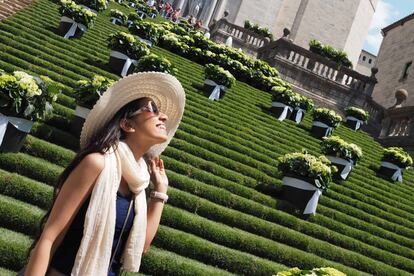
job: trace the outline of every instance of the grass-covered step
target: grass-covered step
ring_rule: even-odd
[[[189,193],[180,192],[173,190],[175,196],[171,198],[171,203],[176,206],[194,212],[199,213],[203,206],[212,206],[210,210],[214,210],[212,203],[248,214],[258,218],[284,226],[292,230],[299,231],[309,236],[324,240],[336,245],[365,254],[371,249],[365,245],[358,242],[359,240],[380,249],[410,258],[414,258],[414,250],[407,248],[378,237],[373,238],[370,233],[365,232],[351,228],[332,219],[323,219],[323,216],[317,216],[317,221],[320,225],[307,222],[286,213],[273,208],[266,207],[257,202],[252,201],[234,194],[220,188],[210,186],[173,172],[168,170],[168,173],[172,186]],[[212,216],[217,216],[214,220],[220,220],[220,213],[213,214],[208,213]],[[226,210],[227,214],[235,211]],[[201,198],[207,199],[210,203],[202,200]],[[333,230],[333,231],[328,230],[330,225]],[[239,212],[237,216],[242,216]]]
[[[73,135],[67,132],[52,126],[40,122],[36,122],[33,126],[30,134],[36,137],[58,145],[68,149],[75,150],[79,149],[79,139]]]
[[[354,267],[375,274],[377,273],[372,270],[384,266],[382,270],[391,268],[371,259],[379,260],[392,266],[399,267],[405,270],[414,270],[410,265],[410,259],[404,258],[376,248],[368,246],[360,242],[355,241],[344,236],[332,234],[336,239],[331,238],[331,241],[361,253],[361,255],[355,253],[308,236],[277,224],[271,224],[264,220],[258,218],[225,208],[221,206],[174,189],[169,192],[173,200],[173,205],[184,206],[184,209],[215,221],[219,221],[232,227],[236,227],[262,237],[252,236],[244,232],[233,233],[234,229],[228,228],[224,231],[224,227],[220,227],[209,221],[200,219],[187,213],[180,213],[180,210],[171,211],[167,208],[165,217],[163,215],[163,222],[172,227],[176,228],[199,235],[208,235],[209,240],[219,239],[224,241],[228,246],[239,249],[240,247],[247,251],[255,254],[261,256],[283,263],[283,260],[277,259],[279,254],[272,255],[278,250],[291,251],[276,244],[272,245],[272,241],[276,241],[328,259]],[[298,263],[288,265],[303,267],[300,256],[288,259],[295,259]],[[239,243],[229,237],[237,237],[244,240]],[[248,240],[257,245],[263,243],[265,243],[257,248],[249,244]],[[201,230],[197,228],[197,224],[204,229],[201,234]],[[268,248],[266,251],[264,244],[267,244]],[[270,241],[266,241],[263,237],[270,239]],[[260,252],[250,252],[258,249]],[[207,227],[212,227],[208,232]]]
[[[11,173],[0,169],[0,194],[3,195],[14,198],[39,207],[43,209],[49,208],[51,202],[53,197],[53,189],[51,186],[38,182],[26,177],[20,175],[16,173]]]
[[[0,168],[4,169],[10,172],[14,172],[47,184],[52,186],[55,185],[57,179],[60,174],[63,170],[63,168],[59,166],[36,157],[23,153],[0,153]]]
[[[189,258],[183,257],[177,254],[155,247],[156,246],[151,246],[149,251],[145,254],[142,260],[141,267],[141,271],[149,275],[175,275],[190,276],[195,275],[216,276],[235,275],[231,273],[213,266],[206,265],[202,263]],[[132,276],[136,276],[136,273],[125,273],[125,275]]]
[[[32,241],[30,237],[4,228],[0,228],[0,267],[2,267],[10,270],[17,271],[23,267],[25,263],[27,250],[30,246]]]
[[[23,233],[27,235],[34,236],[38,233],[39,227],[39,222],[44,214],[44,210],[34,206],[7,196],[0,195],[0,227]]]
[[[0,267],[0,275],[3,276],[14,276],[16,275],[16,271],[14,271]]]

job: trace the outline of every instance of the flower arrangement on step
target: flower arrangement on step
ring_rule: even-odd
[[[106,0],[76,0],[77,3],[85,6],[91,10],[93,12],[102,11],[108,8],[108,1]]]
[[[306,113],[314,109],[314,104],[312,100],[305,96],[301,95],[299,95],[299,99],[298,106],[295,107],[289,119],[294,121],[297,123],[295,124],[300,124],[304,117]]]
[[[126,24],[128,28],[132,25],[134,21],[142,21],[141,17],[140,17],[134,12],[129,14],[128,13],[127,20]]]
[[[271,109],[280,122],[290,117],[293,110],[296,106],[299,106],[300,98],[300,94],[293,92],[293,91],[282,86],[276,86],[272,88],[272,105]]]
[[[336,172],[336,168],[330,164],[330,161],[324,156],[317,157],[307,153],[302,153],[297,152],[293,153],[290,153],[278,158],[279,163],[278,168],[284,177],[283,178],[282,195],[283,199],[288,201],[303,211],[303,214],[315,214],[319,197],[323,191],[326,191],[332,179],[332,174]]]
[[[409,154],[399,147],[390,147],[385,149],[384,149],[379,170],[379,173],[384,176],[388,179],[394,181],[403,182],[403,171],[413,166],[413,160]]]
[[[0,70],[0,151],[16,152],[20,150],[24,142],[25,138],[32,128],[33,121],[42,120],[53,111],[52,103],[56,101],[57,97],[60,92],[58,85],[49,78],[45,76],[33,76],[21,71],[15,71],[12,73],[6,73]]]
[[[352,143],[348,143],[339,137],[337,136],[332,136],[330,137],[323,137],[323,141],[321,143],[321,150],[331,162],[331,163],[337,167],[338,171],[334,175],[336,179],[346,180],[352,170],[354,165],[356,165],[358,160],[362,159],[362,151],[360,147]]]
[[[136,4],[137,14],[143,19],[147,17],[154,18],[158,15],[158,11],[154,8],[147,5],[148,4],[143,4],[140,3]]]
[[[134,68],[141,57],[149,54],[150,52],[146,44],[138,40],[131,34],[120,31],[116,33],[111,34],[108,39],[108,47],[112,50],[110,55],[109,64],[110,68],[116,73],[122,76],[125,76],[133,72]]]
[[[110,12],[110,19],[112,24],[119,25],[125,25],[128,19],[128,17],[122,12],[116,9],[111,9]]]
[[[338,270],[334,268],[328,267],[316,268],[309,270],[302,270],[296,267],[285,271],[278,272],[276,276],[345,276],[347,275]]]
[[[273,40],[273,36],[269,29],[267,28],[261,27],[257,24],[254,24],[248,20],[245,20],[244,23],[244,28],[252,31],[256,33],[265,37],[267,37],[271,40]]]
[[[140,39],[145,40],[145,41],[150,47],[154,44],[156,45],[163,31],[160,27],[153,23],[141,20],[137,20],[132,22],[128,28],[129,32],[134,35],[138,36]]]
[[[60,14],[62,15],[59,27],[58,26],[57,32],[65,38],[79,38],[86,32],[88,28],[92,27],[97,15],[96,14],[77,4],[71,0],[60,0],[61,7],[59,9]]]
[[[218,100],[223,97],[227,89],[231,88],[234,84],[236,79],[234,77],[230,72],[224,69],[218,65],[210,64],[205,64],[204,76],[205,74],[204,90],[209,96],[209,100]]]
[[[71,131],[75,136],[79,136],[84,122],[88,114],[95,104],[106,90],[115,82],[100,75],[94,75],[91,80],[79,80],[76,87],[74,91],[74,95],[76,100],[77,105],[75,111],[74,116],[71,123]]]
[[[320,41],[313,39],[309,41],[309,50],[315,53],[325,57],[335,62],[340,66],[345,66],[343,67],[351,68],[352,67],[352,63],[348,58],[347,54],[343,51],[338,49],[336,49],[331,46],[327,45],[323,45]]]
[[[174,33],[168,31],[163,35],[161,36],[159,42],[160,46],[166,49],[179,55],[184,56],[188,53],[189,47],[186,43],[181,41],[180,37],[178,36]]]
[[[354,107],[348,107],[345,109],[346,115],[345,125],[352,129],[356,131],[356,130],[360,129],[361,126],[368,121],[369,117],[369,113],[366,111],[360,108]]]
[[[320,138],[331,135],[334,129],[338,127],[342,120],[342,117],[334,111],[330,109],[326,108],[318,108],[313,111],[313,122],[311,132],[315,137]]]
[[[153,71],[160,72],[168,73],[174,75],[176,75],[178,71],[172,64],[169,60],[163,57],[161,57],[155,54],[150,54],[141,58],[138,62],[134,71],[137,72]]]

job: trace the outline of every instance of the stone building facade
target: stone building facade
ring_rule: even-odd
[[[376,61],[376,57],[375,55],[371,53],[366,51],[367,50],[362,50],[358,60],[358,62],[355,69],[358,72],[364,75],[369,76],[371,75],[371,70],[374,66]]]
[[[405,89],[408,93],[407,99],[404,106],[414,106],[414,35],[414,13],[382,29],[383,39],[377,58],[376,66],[379,70],[377,75],[378,81],[373,93],[374,100],[386,108],[393,106],[395,102],[394,94],[397,89]]]
[[[307,49],[310,39],[318,39],[323,43],[346,51],[351,61],[356,65],[376,7],[379,0],[284,0],[174,0],[173,5],[177,8],[182,8],[184,16],[192,14],[203,20],[204,25],[210,25],[213,21],[221,18],[226,9],[229,13],[227,21],[243,27],[245,20],[249,20],[271,30],[275,37],[280,37],[284,28],[291,30],[290,37],[294,43]]]

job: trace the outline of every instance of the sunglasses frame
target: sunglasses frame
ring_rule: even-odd
[[[129,116],[131,118],[146,111],[150,112],[158,116],[160,112],[159,109],[155,103],[156,102],[151,101],[147,101],[149,102],[144,106],[140,108]]]

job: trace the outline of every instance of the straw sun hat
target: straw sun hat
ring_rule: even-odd
[[[166,122],[166,126],[168,138],[166,142],[152,146],[147,153],[150,156],[160,155],[168,145],[175,133],[182,118],[185,104],[185,93],[183,88],[179,81],[173,76],[165,73],[157,72],[142,72],[129,75],[121,79],[108,89],[98,101],[88,115],[83,126],[80,138],[80,145],[82,149],[87,145],[97,132],[109,122],[117,112],[121,108],[128,103],[139,98],[146,97],[152,98],[160,111],[168,116],[168,120]]]

